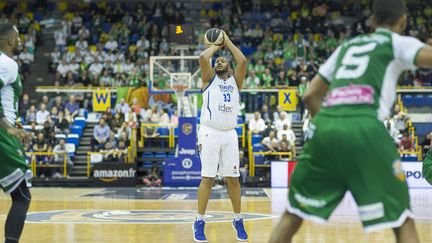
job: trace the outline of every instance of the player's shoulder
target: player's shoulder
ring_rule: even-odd
[[[2,67],[2,68],[11,70],[12,71],[17,71],[18,69],[18,63],[14,60],[6,55],[7,54],[1,53],[0,54],[0,64]]]

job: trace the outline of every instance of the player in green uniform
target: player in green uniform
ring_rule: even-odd
[[[18,101],[22,88],[20,77],[18,73],[18,65],[12,58],[21,48],[21,42],[17,28],[13,25],[9,23],[1,23],[0,26],[0,159],[0,187],[5,192],[11,195],[12,200],[12,204],[5,223],[5,243],[14,243],[18,242],[23,229],[31,197],[28,187],[30,186],[30,180],[33,176],[26,163],[23,146],[21,142],[24,139],[28,139],[31,137],[21,129],[15,127],[18,111]]]
[[[380,0],[374,2],[372,21],[376,29],[374,33],[353,38],[339,46],[326,62],[320,68],[303,98],[306,106],[313,117],[310,129],[306,136],[307,141],[297,166],[292,176],[288,199],[287,210],[272,235],[271,243],[290,242],[302,223],[303,218],[318,222],[325,222],[343,198],[346,192],[350,191],[358,206],[358,213],[366,231],[393,227],[397,242],[419,242],[413,219],[411,217],[408,189],[397,151],[382,122],[389,114],[396,98],[396,87],[399,76],[406,70],[416,67],[430,67],[432,63],[432,48],[414,38],[400,35],[406,26],[405,4],[403,0]]]

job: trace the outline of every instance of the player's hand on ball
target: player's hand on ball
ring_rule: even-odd
[[[228,36],[225,31],[222,30],[224,38],[224,40],[222,44],[222,45],[226,45],[230,40]]]

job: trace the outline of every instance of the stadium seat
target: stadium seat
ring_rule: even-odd
[[[154,157],[157,158],[166,158],[167,156],[165,152],[156,152]]]
[[[242,130],[243,132],[242,127],[236,127],[236,131],[238,135],[238,136],[242,136],[243,135]]]
[[[255,135],[252,135],[252,144],[256,144],[261,142],[262,138],[262,136],[257,134],[253,134]]]
[[[80,126],[83,130],[86,126],[86,121],[85,117],[76,117],[73,124],[77,126]]]
[[[103,26],[102,30],[107,33],[109,33],[111,29],[111,27],[112,27],[110,23],[105,23]]]
[[[70,133],[72,134],[76,134],[80,137],[82,137],[83,133],[83,128],[81,126],[73,125],[71,126],[70,127]]]
[[[55,137],[57,140],[62,139],[66,139],[67,138],[65,134],[56,134]]]
[[[244,120],[242,116],[238,116],[237,119],[237,123],[239,124],[243,124],[244,122]]]
[[[149,161],[145,161],[141,167],[147,169],[149,169],[153,167],[153,162]]]
[[[414,101],[415,105],[418,106],[424,106],[425,104],[425,99],[424,95],[420,94],[416,95],[415,94]]]
[[[424,105],[431,106],[432,106],[432,95],[428,95],[426,98],[426,104]]]
[[[154,157],[153,152],[143,152],[141,156],[143,158],[153,158]]]
[[[159,127],[158,129],[157,127],[157,132],[162,136],[168,136],[169,134],[169,128],[163,127]]]
[[[402,101],[405,106],[408,107],[412,106],[414,103],[414,99],[412,95],[403,95],[402,97]]]
[[[134,44],[136,44],[139,39],[139,35],[135,33],[136,34],[132,34],[130,37],[130,42]]]
[[[179,134],[179,130],[176,126],[176,128],[174,128],[174,136],[178,136]]]
[[[43,20],[44,16],[43,12],[36,12],[34,16],[34,20],[39,22]]]
[[[255,164],[264,164],[265,161],[264,156],[265,155],[254,155],[254,160]]]
[[[79,135],[77,134],[69,134],[67,137],[66,142],[68,143],[72,143],[76,145],[74,146],[79,146]]]
[[[253,145],[253,152],[258,152],[263,151],[264,147],[262,144],[258,143],[254,144]]]

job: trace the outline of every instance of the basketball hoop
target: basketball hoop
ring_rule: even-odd
[[[188,87],[187,85],[183,84],[179,83],[181,84],[172,84],[172,88],[176,94],[178,98],[184,97],[186,91]]]

